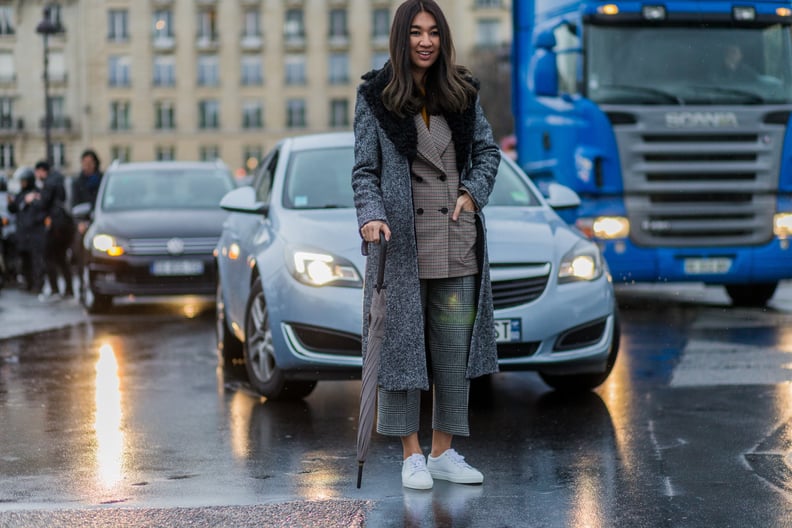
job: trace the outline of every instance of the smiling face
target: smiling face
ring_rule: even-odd
[[[413,76],[418,83],[422,85],[424,76],[429,68],[437,61],[440,51],[440,37],[439,32],[435,18],[429,13],[422,11],[416,15],[411,24],[410,31],[410,57]]]

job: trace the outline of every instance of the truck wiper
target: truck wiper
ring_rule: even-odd
[[[706,89],[714,92],[743,97],[749,100],[750,103],[759,104],[765,103],[765,99],[757,93],[751,91],[731,88],[725,88],[717,86],[707,85],[694,85],[691,87],[698,89]]]
[[[603,85],[600,85],[600,88],[611,89],[616,89],[630,91],[647,94],[654,95],[663,99],[666,101],[675,103],[681,105],[685,104],[684,100],[679,96],[659,89],[637,85],[615,84],[607,84]]]

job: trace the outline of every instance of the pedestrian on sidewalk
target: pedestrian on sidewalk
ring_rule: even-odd
[[[20,192],[12,198],[9,194],[8,211],[16,215],[16,232],[17,252],[20,264],[20,270],[24,278],[26,290],[37,295],[42,293],[45,270],[44,256],[46,231],[45,222],[46,214],[42,206],[34,172],[31,168],[25,167],[19,171]]]
[[[84,203],[88,203],[94,208],[103,174],[101,170],[100,159],[93,149],[85,149],[81,156],[81,172],[72,180],[71,207]],[[84,237],[90,222],[80,219],[76,224],[76,231],[73,237],[72,248],[72,257],[74,262],[79,283],[79,296],[82,301],[85,292],[84,273],[85,254],[84,243]]]
[[[50,288],[50,296],[43,296],[41,300],[57,299],[63,297],[74,297],[71,268],[68,261],[67,253],[74,235],[74,223],[66,204],[66,193],[63,175],[52,171],[49,162],[41,160],[35,166],[35,174],[40,187],[41,206],[46,215],[45,221],[46,231],[45,252],[44,256],[47,277]],[[64,291],[61,295],[59,280],[62,276],[64,283]]]
[[[494,328],[492,298],[482,209],[489,199],[500,160],[499,150],[478,101],[478,83],[467,68],[455,64],[455,53],[448,22],[434,0],[409,0],[398,7],[390,30],[390,61],[381,69],[367,73],[358,91],[354,123],[355,155],[352,183],[361,237],[368,243],[363,314],[369,314],[378,258],[380,232],[388,241],[384,281],[387,285],[385,326],[378,380],[377,432],[400,437],[403,449],[402,482],[406,488],[429,489],[435,479],[468,484],[483,483],[483,474],[471,466],[451,446],[453,436],[469,436],[468,405],[470,379],[498,371]],[[418,437],[421,390],[431,389],[433,393],[432,446],[427,462]],[[368,326],[364,316],[362,350],[366,350]]]

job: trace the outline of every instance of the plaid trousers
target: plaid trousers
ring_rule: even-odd
[[[468,407],[470,381],[465,377],[473,325],[476,314],[477,275],[466,276],[441,279],[424,279],[420,281],[422,303],[425,315],[428,352],[427,363],[430,367],[433,386],[433,408],[432,429],[454,435],[469,436]],[[378,401],[377,433],[390,436],[407,436],[418,431],[419,427],[421,391],[417,389],[406,391],[390,391],[378,388]]]

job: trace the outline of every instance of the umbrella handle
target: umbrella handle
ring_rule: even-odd
[[[357,488],[360,489],[361,487],[362,478],[363,466],[364,462],[359,462],[358,468],[357,483]]]
[[[388,242],[385,237],[384,233],[380,231],[380,251],[378,265],[378,269],[377,280],[375,287],[378,293],[383,289],[385,289],[384,281],[385,265]]]

